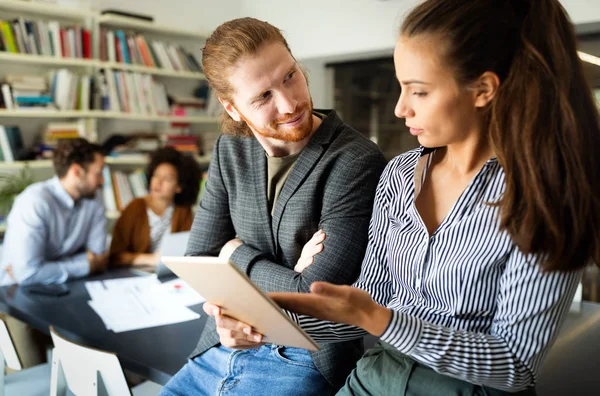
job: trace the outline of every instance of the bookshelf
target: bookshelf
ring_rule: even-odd
[[[101,61],[73,58],[66,58],[51,56],[36,55],[32,54],[9,53],[0,51],[0,63],[32,64],[36,65],[58,67],[99,67],[102,63]]]
[[[62,30],[75,26],[90,33],[91,38],[86,43],[87,53],[78,46],[77,57],[67,56],[64,47],[55,56],[57,46],[50,35],[52,50],[42,51],[41,35],[35,52],[26,54],[22,41],[17,52],[0,51],[0,79],[10,73],[44,75],[50,70],[65,69],[77,76],[99,76],[103,71],[105,78],[124,72],[157,78],[165,93],[174,94],[182,90],[189,91],[207,78],[192,62],[185,62],[186,49],[182,51],[184,56],[168,66],[153,53],[154,62],[140,61],[141,48],[136,48],[137,64],[130,52],[131,63],[125,63],[124,58],[106,57],[106,52],[101,51],[100,32],[123,30],[129,36],[148,35],[147,45],[151,45],[150,39],[162,42],[166,45],[184,49],[180,45],[195,45],[206,38],[208,34],[200,31],[184,29],[116,15],[103,15],[95,11],[31,1],[13,0],[0,0],[0,19],[14,25],[15,44],[17,40],[18,18],[28,21],[42,21],[48,30],[50,22],[59,24],[62,41]],[[112,110],[63,110],[36,108],[0,109],[0,125],[19,125],[26,146],[32,142],[34,127],[37,135],[44,123],[79,120],[85,124],[85,133],[88,138],[103,132],[124,134],[136,132],[135,128],[146,129],[154,133],[162,133],[169,128],[170,123],[194,125],[194,135],[201,134],[217,125],[218,119],[213,116],[203,115],[191,106],[188,115],[176,115],[167,113],[176,113],[171,106],[167,108],[134,106],[123,107],[123,98],[119,97],[120,109],[130,111],[116,111],[111,104]],[[0,173],[15,173],[27,167],[33,172],[36,181],[43,180],[53,175],[52,160],[34,160],[30,161],[0,162]],[[108,156],[105,161],[108,167],[123,170],[144,168],[149,159],[146,155],[132,156],[126,155],[121,158]],[[195,156],[200,165],[208,165],[212,156]],[[106,211],[107,219],[113,220],[119,217],[120,211]],[[0,223],[0,234],[6,231],[6,225]],[[32,52],[29,45],[27,52]],[[130,46],[126,51],[133,51]],[[109,100],[114,103],[112,95]],[[59,106],[63,109],[73,108]]]
[[[206,80],[204,73],[184,71],[175,71],[151,67],[113,62],[104,62],[97,60],[93,60],[73,58],[65,58],[30,54],[10,53],[0,51],[0,63],[5,63],[28,64],[55,67],[82,68],[105,69],[120,70],[173,78],[200,80]]]
[[[114,62],[99,62],[97,67],[110,69],[136,72],[153,75],[184,79],[205,80],[207,79],[203,73],[182,71],[174,71],[153,67],[125,64]]]
[[[132,29],[149,33],[158,34],[166,36],[176,36],[189,39],[203,39],[208,36],[208,32],[199,32],[173,27],[161,25],[150,22],[114,15],[100,15],[97,19],[98,25],[116,28],[123,28]]]

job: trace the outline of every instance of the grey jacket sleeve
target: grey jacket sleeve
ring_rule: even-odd
[[[264,291],[308,292],[311,284],[315,281],[325,281],[337,284],[352,284],[358,276],[368,241],[368,227],[371,216],[376,186],[385,164],[382,154],[377,151],[370,151],[348,163],[340,164],[333,168],[325,185],[322,197],[323,202],[319,228],[323,229],[326,235],[323,251],[315,257],[314,263],[300,273],[269,260],[260,251],[249,245],[243,245],[236,249],[231,259],[241,270],[245,271],[256,284]]]

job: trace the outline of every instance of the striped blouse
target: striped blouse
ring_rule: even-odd
[[[416,195],[426,175],[432,150],[420,148],[398,156],[388,164],[379,182],[369,232],[369,243],[360,276],[354,286],[369,292],[376,302],[391,309],[394,314],[381,339],[405,354],[439,372],[471,382],[509,391],[523,390],[535,384],[537,372],[567,312],[581,276],[581,271],[542,273],[538,264],[539,257],[523,255],[506,232],[499,231],[498,208],[487,203],[497,201],[504,189],[504,171],[495,158],[489,160],[467,187],[434,233],[430,236],[414,204]],[[324,342],[352,338],[365,334],[363,330],[348,325],[326,322],[304,316],[290,314],[317,341]]]

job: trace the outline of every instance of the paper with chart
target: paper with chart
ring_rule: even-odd
[[[88,303],[100,317],[108,329],[117,332],[115,333],[177,323],[197,319],[201,316],[187,307],[170,290],[173,285],[162,285],[156,277],[146,276],[100,281],[94,281],[86,282],[86,287],[92,299]]]

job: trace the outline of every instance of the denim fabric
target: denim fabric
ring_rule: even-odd
[[[218,395],[283,395],[287,396],[304,395],[328,395],[332,393],[331,386],[316,368],[307,350],[269,344],[251,350],[237,350],[220,346],[212,348],[191,360],[167,383],[161,392],[159,396]]]

